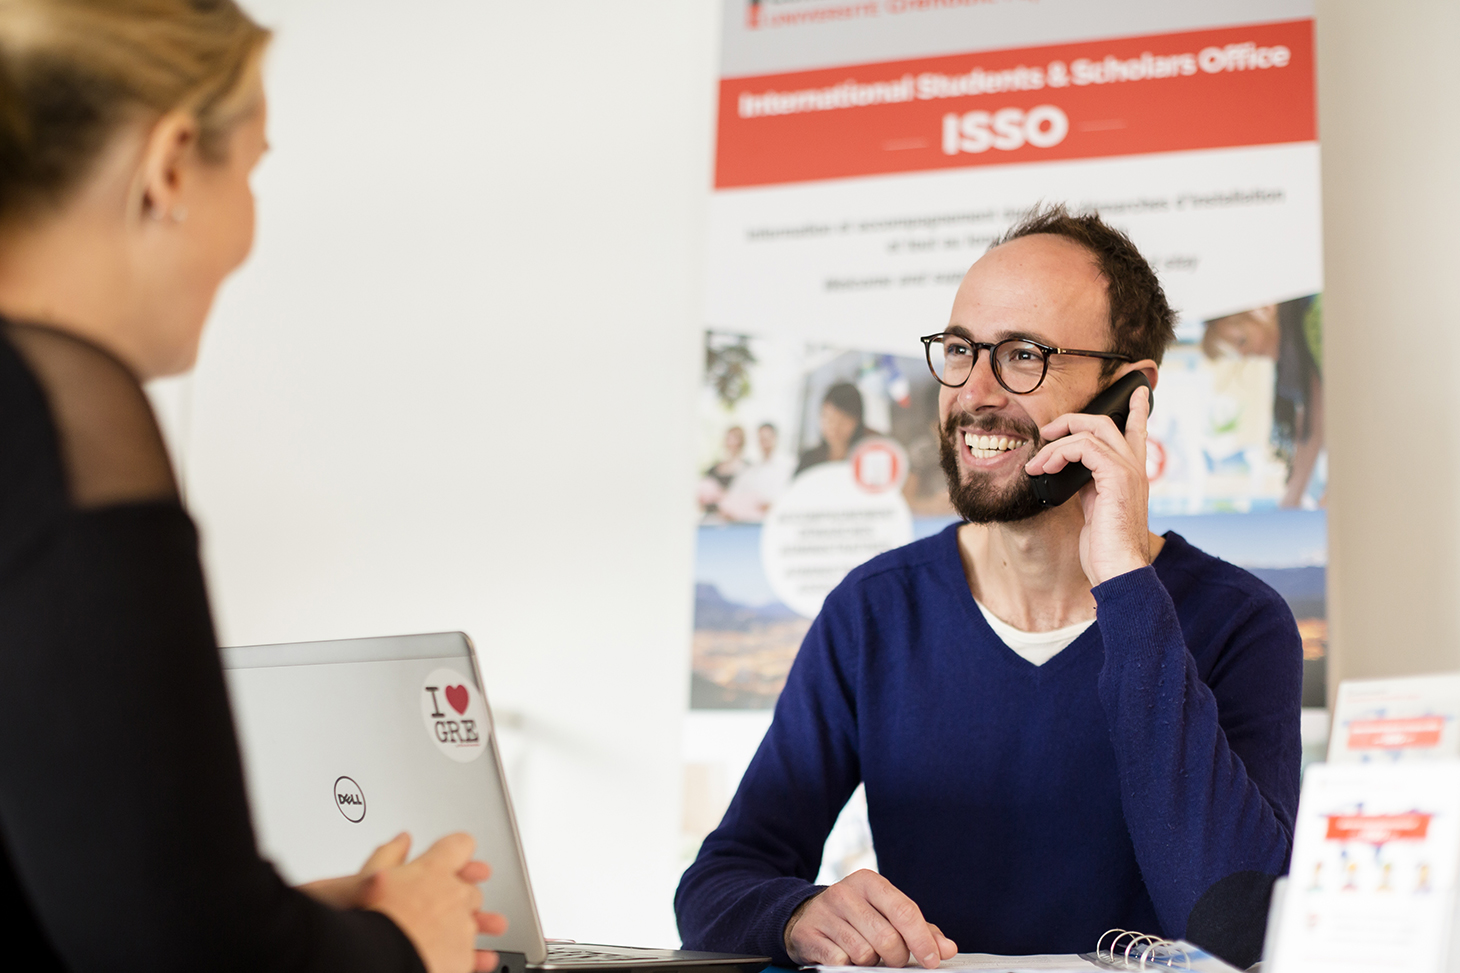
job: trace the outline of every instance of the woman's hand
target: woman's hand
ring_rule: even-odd
[[[301,890],[333,908],[360,908],[378,911],[390,917],[411,940],[429,973],[462,973],[495,970],[499,962],[496,952],[474,949],[476,934],[501,935],[508,928],[504,916],[479,911],[482,896],[476,885],[490,877],[490,868],[483,862],[471,860],[475,841],[461,832],[441,839],[414,861],[406,863],[411,837],[403,833],[375,850],[356,875],[318,881],[301,886]]]
[[[359,871],[353,875],[321,880],[300,885],[299,889],[324,904],[340,910],[363,908],[362,894],[366,880],[383,868],[403,862],[410,846],[411,839],[407,833],[402,832],[389,842],[380,846],[373,852]]]

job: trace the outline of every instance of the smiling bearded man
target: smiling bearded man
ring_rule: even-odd
[[[950,502],[961,517],[970,523],[983,524],[1024,520],[1042,512],[1045,508],[1035,493],[1032,477],[1013,481],[1000,493],[990,478],[979,471],[971,471],[966,477],[959,468],[959,441],[977,458],[989,458],[1030,445],[1037,451],[1044,444],[1037,426],[1028,421],[1006,420],[1000,423],[959,411],[949,416],[943,424],[940,442],[940,465],[948,481]]]
[[[1158,537],[1147,530],[1146,430],[1151,392],[1135,390],[1123,434],[1109,417],[1078,412],[1123,376],[1140,371],[1152,387],[1175,321],[1156,276],[1128,238],[1098,220],[1057,207],[1032,214],[998,241],[965,275],[944,331],[923,339],[939,389],[943,461],[955,507],[968,521],[873,559],[855,570],[827,597],[798,654],[768,731],[719,828],[706,839],[676,894],[676,910],[686,947],[770,954],[781,964],[937,965],[958,950],[1004,954],[1089,952],[1110,927],[1189,939],[1243,968],[1258,960],[1272,882],[1287,868],[1298,789],[1302,647],[1291,612],[1277,594],[1248,573],[1199,551],[1173,532]],[[828,832],[857,784],[864,783],[879,872],[859,871],[829,887],[814,885]],[[1079,462],[1094,478],[1066,504],[1044,510],[1033,497],[1031,477]]]

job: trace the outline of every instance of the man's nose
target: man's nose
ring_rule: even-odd
[[[979,354],[975,360],[968,381],[959,389],[958,400],[964,411],[971,413],[984,406],[998,406],[1007,402],[1009,394],[999,383],[992,370],[992,351],[988,349],[979,349]]]

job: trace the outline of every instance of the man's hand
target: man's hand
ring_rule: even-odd
[[[800,965],[882,965],[902,968],[911,960],[931,969],[955,955],[958,947],[934,925],[926,921],[916,904],[878,873],[861,869],[800,905],[787,922],[784,938],[790,957]]]
[[[1057,472],[1069,463],[1080,462],[1092,471],[1093,480],[1078,493],[1086,521],[1080,535],[1080,562],[1092,586],[1151,563],[1148,523],[1148,478],[1146,472],[1147,421],[1150,413],[1150,390],[1140,387],[1133,393],[1124,436],[1109,417],[1074,413],[1061,416],[1039,430],[1048,443],[1024,468],[1031,475]]]

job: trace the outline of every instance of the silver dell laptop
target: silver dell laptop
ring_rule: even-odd
[[[770,963],[768,957],[566,943],[546,943],[543,937],[474,650],[464,633],[439,634],[225,648],[222,659],[239,736],[253,819],[262,853],[273,861],[286,880],[296,884],[356,872],[372,850],[403,830],[411,833],[415,853],[447,834],[463,830],[477,841],[476,857],[492,865],[492,878],[482,885],[485,910],[505,914],[510,926],[503,937],[479,937],[479,947],[500,951],[500,973],[523,973],[527,970],[685,970],[754,973]]]

